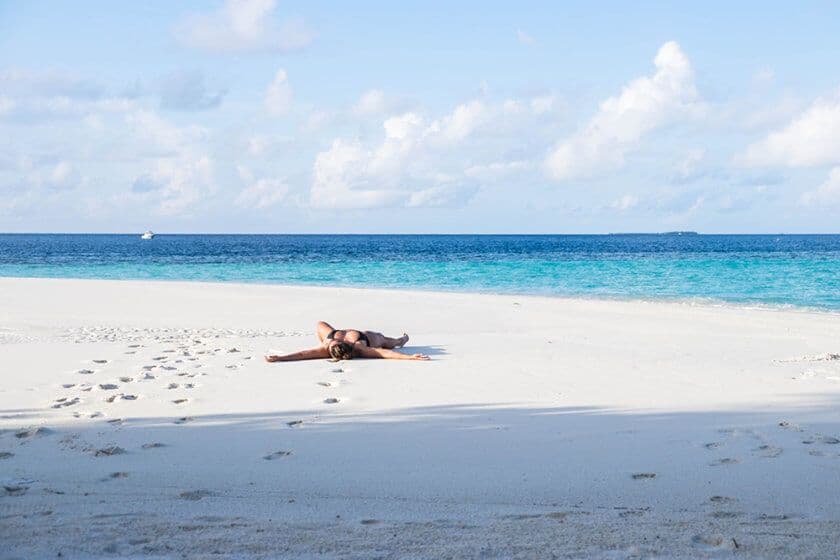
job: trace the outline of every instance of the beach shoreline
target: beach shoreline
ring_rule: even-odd
[[[452,295],[487,297],[508,297],[506,298],[556,300],[583,303],[606,303],[678,306],[696,308],[730,309],[752,311],[786,312],[834,316],[840,317],[840,309],[775,302],[754,302],[695,297],[664,297],[660,298],[612,295],[606,294],[572,294],[482,290],[426,288],[418,287],[404,288],[374,285],[361,287],[350,284],[330,285],[326,284],[271,282],[256,280],[252,282],[209,279],[127,278],[109,278],[105,279],[78,277],[50,276],[0,276],[0,280],[37,281],[50,281],[126,283],[136,283],[146,285],[199,285],[228,286],[243,289],[258,287],[310,290],[338,290],[373,294],[380,292],[409,296],[413,294]]]
[[[109,555],[207,558],[217,552],[234,556],[389,557],[420,556],[507,557],[714,557],[736,551],[745,557],[833,557],[840,546],[840,510],[833,487],[840,473],[840,315],[824,311],[527,295],[169,281],[0,278],[0,447],[3,484],[1,536],[13,557],[97,557]],[[407,350],[431,354],[432,362],[367,361],[266,364],[261,355],[314,346],[314,322],[324,319],[338,326],[411,334]]]

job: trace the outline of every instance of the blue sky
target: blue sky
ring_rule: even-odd
[[[707,3],[621,2],[343,3],[238,0],[223,2],[0,2],[0,231],[175,232],[460,232],[586,233],[688,229],[710,232],[837,232],[840,221],[840,42],[836,30],[840,7],[831,3]]]

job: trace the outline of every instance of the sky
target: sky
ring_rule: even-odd
[[[0,0],[0,232],[336,233],[593,233],[692,230],[708,233],[827,233],[840,231],[840,15],[837,2],[386,2],[342,2],[253,0],[150,2]]]

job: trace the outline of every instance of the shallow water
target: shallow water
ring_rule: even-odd
[[[0,276],[180,280],[350,286],[623,298],[695,300],[840,310],[840,235],[549,235],[545,236],[395,235],[160,235],[147,242],[134,235],[36,234],[0,234]]]

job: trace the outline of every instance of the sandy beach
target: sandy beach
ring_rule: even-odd
[[[198,283],[1,278],[0,283],[0,537],[2,558],[152,557],[157,558],[274,557],[345,558],[508,557],[675,558],[688,557],[835,558],[840,548],[840,323],[839,314],[666,303],[584,300],[516,296]],[[339,326],[411,334],[407,351],[431,354],[431,362],[370,360],[264,363],[263,355],[315,346],[314,326],[320,318]]]

